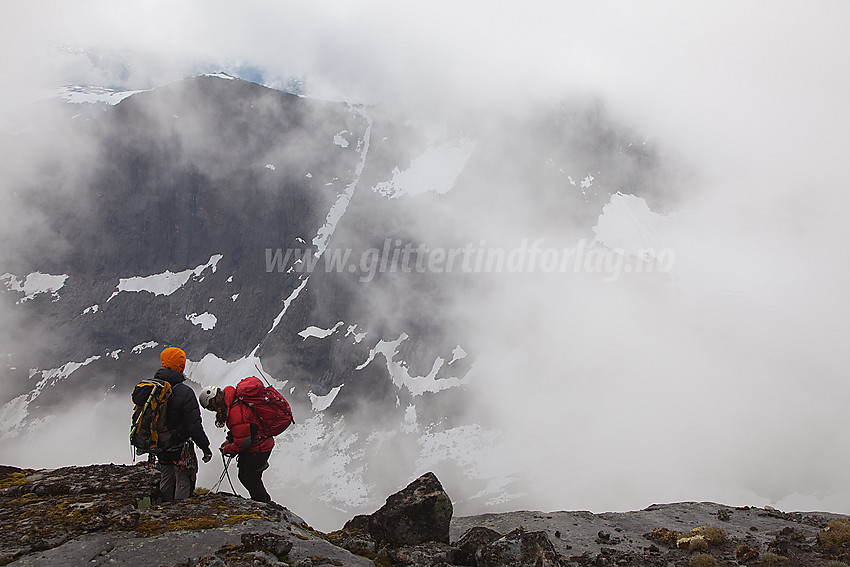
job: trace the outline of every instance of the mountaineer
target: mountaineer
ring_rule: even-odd
[[[271,498],[263,483],[262,474],[269,466],[269,457],[275,444],[274,436],[286,429],[293,421],[290,406],[280,393],[271,386],[265,387],[258,378],[251,376],[240,381],[236,386],[227,386],[223,389],[213,386],[206,386],[199,395],[201,406],[216,413],[216,427],[228,427],[227,438],[220,448],[223,455],[237,456],[238,479],[250,494],[251,499],[262,502],[270,502]]]
[[[203,429],[198,401],[192,388],[184,383],[185,377],[183,371],[185,367],[186,355],[184,351],[176,347],[168,347],[161,352],[162,368],[156,372],[154,379],[167,382],[171,385],[172,393],[166,411],[166,429],[176,432],[177,446],[157,453],[158,467],[161,473],[160,490],[163,501],[186,498],[194,493],[198,464],[192,441],[202,450],[204,462],[209,462],[212,457],[209,440]]]

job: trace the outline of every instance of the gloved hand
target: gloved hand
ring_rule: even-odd
[[[208,450],[203,453],[202,461],[205,463],[209,462],[212,458],[212,453]]]

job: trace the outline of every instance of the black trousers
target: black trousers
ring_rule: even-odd
[[[247,489],[250,495],[251,499],[262,502],[270,502],[271,498],[266,490],[262,480],[262,472],[268,468],[268,462],[271,452],[265,452],[263,453],[240,453],[237,458],[238,477],[243,486]]]
[[[187,442],[183,446],[159,455],[157,459],[160,473],[160,494],[163,502],[191,497],[194,493],[198,466],[193,443]]]

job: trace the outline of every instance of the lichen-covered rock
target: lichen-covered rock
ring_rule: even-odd
[[[322,564],[367,567],[373,562],[332,545],[288,509],[273,503],[262,503],[223,493],[209,493],[163,504],[158,503],[158,471],[144,462],[136,466],[116,465],[99,465],[46,470],[16,469],[8,471],[0,488],[0,565],[31,567],[46,565],[133,565],[213,567],[282,566],[281,557],[291,562],[313,557]]]
[[[262,534],[248,533],[241,536],[242,547],[247,551],[261,551],[268,552],[277,557],[283,556],[289,553],[293,547],[293,543],[286,538],[278,534],[269,532]]]
[[[0,565],[5,564],[19,556],[52,548],[80,534],[101,531],[113,526],[117,529],[135,529],[139,516],[136,506],[139,499],[158,497],[158,471],[143,463],[136,466],[110,465],[95,465],[84,467],[68,467],[52,470],[16,469],[9,473],[11,466],[2,469],[9,474],[0,478]]]
[[[455,558],[456,548],[445,543],[433,542],[428,542],[414,546],[405,546],[387,550],[386,554],[389,559],[391,565],[395,566],[416,567],[433,567],[439,565],[455,565]]]
[[[379,544],[391,547],[413,546],[429,542],[449,543],[449,532],[453,509],[450,498],[435,475],[429,472],[415,480],[404,489],[390,496],[384,506],[371,515],[357,516],[345,524],[343,531],[360,531],[368,533]]]
[[[520,527],[502,537],[480,548],[476,553],[476,566],[481,567],[501,567],[508,565],[515,567],[560,567],[565,564],[555,549],[546,532],[541,531],[527,532]]]

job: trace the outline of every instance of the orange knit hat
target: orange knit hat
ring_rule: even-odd
[[[181,372],[185,369],[186,355],[182,349],[175,347],[168,347],[161,352],[161,360],[163,368],[165,368]]]

